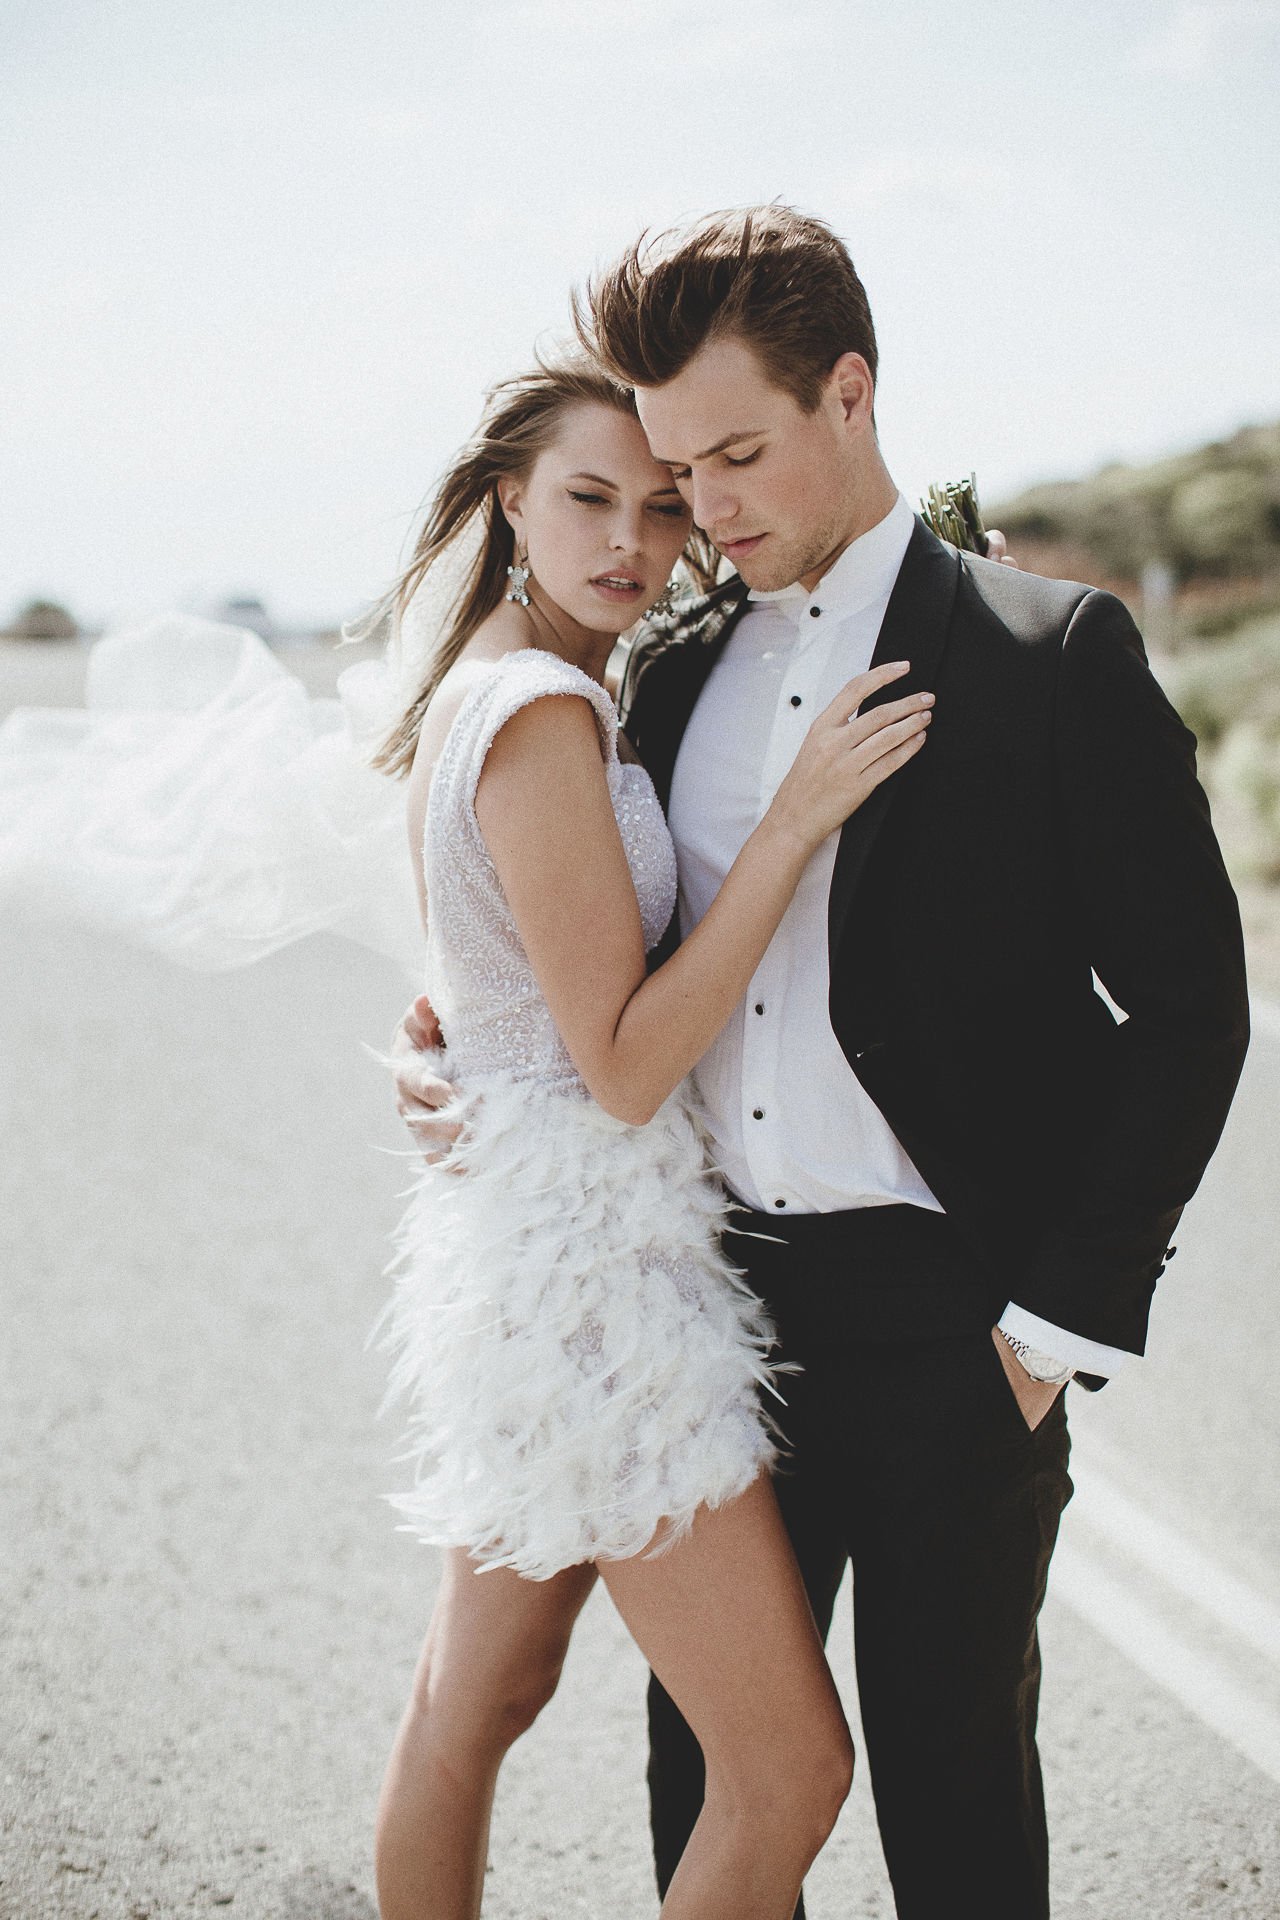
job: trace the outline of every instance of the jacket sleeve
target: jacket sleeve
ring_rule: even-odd
[[[1054,729],[1059,816],[1065,865],[1095,973],[1126,1016],[1100,1044],[1088,1137],[1078,1139],[1066,1189],[1070,1200],[1014,1289],[1021,1307],[1098,1341],[1142,1353],[1150,1299],[1181,1211],[1194,1192],[1220,1137],[1248,1044],[1248,1004],[1240,917],[1195,769],[1195,742],[1149,671],[1140,636],[1125,607],[1110,594],[1092,592],[1079,604],[1067,630],[1060,667]]]

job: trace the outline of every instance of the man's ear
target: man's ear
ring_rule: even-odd
[[[862,355],[848,351],[835,362],[830,375],[830,390],[848,424],[859,426],[872,424],[874,404],[874,380],[867,362]]]
[[[497,482],[497,496],[500,507],[517,540],[522,540],[523,518],[521,506],[523,490],[521,481],[514,476],[503,475]]]

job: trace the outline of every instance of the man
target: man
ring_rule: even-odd
[[[907,689],[937,694],[929,744],[815,858],[743,1004],[697,1071],[716,1163],[743,1209],[729,1249],[774,1313],[785,1359],[799,1364],[784,1418],[790,1452],[777,1488],[821,1632],[851,1562],[859,1697],[878,1818],[900,1920],[1037,1920],[1048,1913],[1048,1853],[1035,1731],[1039,1676],[1036,1623],[1069,1478],[1064,1383],[1096,1388],[1145,1344],[1149,1304],[1176,1223],[1218,1140],[1248,1042],[1240,918],[1194,773],[1194,742],[1151,678],[1133,621],[1114,597],[957,554],[915,521],[882,462],[873,417],[878,350],[865,294],[842,242],[822,223],[773,206],[712,217],[627,255],[588,290],[578,330],[602,363],[634,389],[647,438],[736,575],[635,645],[621,694],[624,723],[667,808],[680,866],[679,934],[695,926],[784,774],[811,720],[852,675],[894,657],[912,662]],[[701,1756],[656,1682],[650,1698],[652,1812],[659,1884],[669,1881],[701,1804]],[[1119,1023],[1094,987],[1093,971],[1127,1017]]]

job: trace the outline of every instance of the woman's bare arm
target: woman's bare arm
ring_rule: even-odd
[[[914,696],[853,718],[860,703],[904,669],[900,666],[859,676],[815,723],[765,817],[747,841],[706,916],[669,961],[648,976],[638,906],[610,798],[594,712],[585,698],[559,694],[524,706],[500,729],[486,758],[475,800],[477,817],[535,976],[575,1065],[592,1096],[614,1116],[636,1123],[648,1121],[714,1040],[744,993],[815,849],[889,775],[914,755],[924,739],[931,696]]]

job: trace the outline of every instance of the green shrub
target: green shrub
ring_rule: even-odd
[[[986,522],[1007,532],[1016,552],[1017,537],[1084,549],[1096,558],[1099,572],[1136,581],[1150,562],[1163,561],[1172,567],[1180,580],[1250,578],[1280,574],[1280,424],[1243,428],[1230,438],[1143,466],[1111,464],[1083,481],[1042,483],[1011,500],[984,508]]]
[[[1160,665],[1160,675],[1172,701],[1199,739],[1201,774],[1210,797],[1228,865],[1236,876],[1280,882],[1280,616],[1273,615],[1240,628],[1231,638],[1200,642]]]

